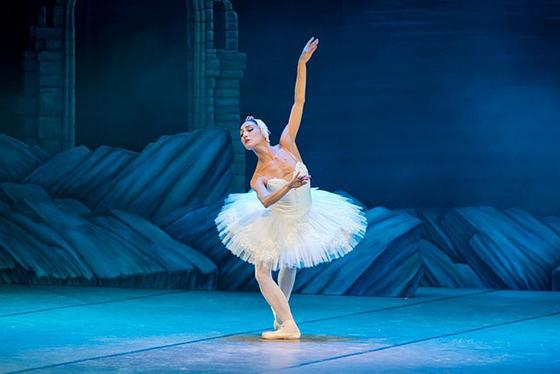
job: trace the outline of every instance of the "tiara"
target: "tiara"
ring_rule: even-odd
[[[258,124],[254,117],[250,115],[246,117],[245,122],[248,121],[255,122],[253,123]]]

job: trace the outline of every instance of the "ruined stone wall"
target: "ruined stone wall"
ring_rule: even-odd
[[[29,44],[24,56],[24,90],[20,100],[19,110],[23,114],[26,142],[40,146],[52,154],[75,146],[75,11],[76,0],[30,0],[32,21],[29,27]],[[234,175],[230,191],[243,191],[245,179],[245,152],[237,137],[240,123],[240,83],[246,64],[246,55],[238,51],[238,25],[237,15],[228,0],[185,0],[187,15],[185,22],[188,29],[189,41],[185,48],[189,48],[188,71],[188,110],[190,129],[185,123],[185,131],[211,127],[225,128],[230,130],[235,150],[232,168]],[[215,28],[219,29],[220,40],[215,39]],[[214,18],[214,12],[219,12],[218,17]]]

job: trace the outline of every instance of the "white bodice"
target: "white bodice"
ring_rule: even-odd
[[[308,179],[307,183],[297,188],[293,188],[275,203],[270,206],[271,211],[276,214],[281,214],[285,216],[290,216],[296,218],[300,217],[308,212],[311,206],[310,182]],[[283,185],[290,182],[281,178],[269,178],[266,188],[273,192]],[[292,178],[296,175],[297,171],[300,171],[300,176],[305,175],[309,175],[307,168],[303,162],[297,161],[291,177]]]

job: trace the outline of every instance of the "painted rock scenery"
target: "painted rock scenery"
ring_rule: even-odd
[[[0,137],[0,283],[95,285],[126,287],[258,291],[253,266],[234,256],[221,243],[214,222],[228,191],[232,175],[230,168],[233,152],[229,132],[216,127],[161,137],[138,152],[104,146],[93,151],[82,145],[50,156],[39,147],[28,145],[6,135]],[[350,199],[364,208],[368,221],[367,233],[357,247],[345,257],[313,267],[299,270],[294,289],[296,293],[342,295],[373,295],[413,297],[418,286],[534,290],[560,290],[560,216],[537,217],[520,208],[499,209],[489,206],[451,207],[445,210],[391,209],[380,206],[366,206],[345,190],[332,191]]]

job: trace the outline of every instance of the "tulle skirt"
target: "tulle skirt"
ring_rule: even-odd
[[[267,265],[272,270],[277,270],[282,267],[294,267],[298,268],[311,267],[343,256],[352,250],[364,237],[367,227],[367,219],[361,206],[355,204],[348,197],[311,187],[310,192],[310,203],[303,215],[295,216],[286,214],[264,207],[253,190],[246,193],[232,193],[225,200],[221,210],[215,219],[216,227],[221,241],[228,250],[245,261],[256,265],[261,264]]]

